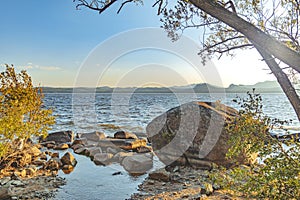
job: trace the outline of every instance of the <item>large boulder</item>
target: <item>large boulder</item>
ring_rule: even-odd
[[[230,167],[233,163],[232,161],[225,158],[227,152],[230,147],[228,143],[229,135],[225,128],[225,125],[233,120],[239,113],[234,109],[218,102],[190,102],[174,108],[159,116],[149,123],[146,129],[148,138],[152,145],[154,151],[161,161],[167,165],[173,164],[184,165],[190,165],[200,167],[209,168],[211,162],[227,167]],[[240,163],[246,164],[250,161],[246,157],[242,156],[238,159]]]
[[[68,143],[72,143],[74,139],[74,133],[71,131],[61,131],[57,132],[49,133],[47,137],[45,139],[41,139],[41,142],[52,142],[52,141],[56,143],[57,144]]]

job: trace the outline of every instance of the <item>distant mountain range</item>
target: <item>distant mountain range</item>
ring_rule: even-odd
[[[254,87],[256,91],[260,93],[282,93],[282,90],[279,85],[276,81],[266,81],[264,82],[260,82],[253,85],[238,85],[232,84],[226,88],[216,86],[205,83],[189,85],[185,86],[177,86],[166,88],[168,87],[156,87],[134,88],[136,87],[118,88],[105,87],[89,88],[82,87],[76,88],[61,88],[47,87],[43,87],[43,92],[46,93],[92,93],[96,92],[97,93],[152,93],[193,93],[191,92],[200,93],[220,93],[224,92],[229,93],[244,93],[248,91],[252,91]]]

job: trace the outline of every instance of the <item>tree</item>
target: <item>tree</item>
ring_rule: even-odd
[[[256,48],[261,55],[273,74],[274,74],[293,107],[300,121],[300,100],[287,74],[283,69],[290,68],[300,74],[300,59],[299,28],[300,4],[297,0],[256,0],[232,1],[225,2],[224,0],[178,0],[174,7],[169,8],[168,0],[158,0],[154,2],[153,6],[157,6],[158,12],[162,17],[163,28],[167,31],[169,36],[174,40],[178,39],[179,35],[187,28],[197,28],[202,27],[209,30],[203,34],[203,48],[200,52],[201,55],[208,54],[209,56],[217,54],[221,56],[224,54],[232,54],[234,49]],[[72,0],[77,3],[77,8],[84,6],[102,13],[112,5],[121,1],[113,0],[109,1],[91,0]],[[121,2],[118,12],[128,3],[142,4],[143,0],[127,0]],[[280,66],[279,62],[283,62],[285,64]]]
[[[30,76],[24,70],[17,74],[13,66],[6,65],[6,70],[0,74],[0,170],[2,164],[8,160],[14,153],[22,151],[25,142],[29,139],[40,136],[45,136],[50,128],[50,125],[54,124],[54,118],[51,114],[52,110],[43,109],[43,95],[41,89],[33,86]]]

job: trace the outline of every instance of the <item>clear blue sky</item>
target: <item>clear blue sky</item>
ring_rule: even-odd
[[[156,9],[151,7],[151,4],[146,1],[144,6],[126,5],[119,15],[116,14],[117,8],[111,8],[99,16],[97,12],[83,8],[77,11],[72,0],[27,0],[25,1],[2,1],[0,11],[0,64],[13,64],[19,69],[27,69],[32,76],[35,84],[40,84],[44,86],[72,86],[77,73],[81,64],[90,52],[100,43],[118,33],[136,28],[151,27],[160,27],[159,17],[156,14]],[[272,78],[262,71],[257,57],[253,52],[238,61],[226,58],[223,60],[215,62],[223,78],[224,85],[231,83],[240,83],[247,84]],[[184,77],[187,83],[194,83],[202,81],[190,75],[194,72],[187,70],[178,71],[179,74],[187,73]],[[244,70],[240,70],[241,64],[245,63],[249,66],[249,58],[253,58],[251,66]],[[248,74],[248,80],[240,76],[236,76],[239,70],[243,73]],[[196,41],[199,30],[189,33]],[[161,85],[171,85],[175,83],[173,79],[172,81],[163,83]],[[100,84],[113,86],[113,83],[108,81]],[[129,59],[137,58],[130,56],[123,61],[128,64]],[[137,82],[131,84],[128,82],[123,86],[138,84],[143,84]],[[109,80],[112,75],[109,73],[105,79]],[[249,74],[257,74],[251,80]],[[118,62],[118,67],[122,66],[122,63]],[[143,57],[147,57],[147,51]],[[180,82],[176,85],[185,84]],[[183,70],[185,66],[181,66]],[[146,69],[145,73],[149,73]],[[160,73],[168,73],[163,71]]]

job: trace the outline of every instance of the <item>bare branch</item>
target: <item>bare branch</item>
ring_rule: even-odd
[[[117,12],[117,14],[119,14],[124,5],[128,3],[135,1],[133,0],[128,0],[124,2],[123,2]]]

